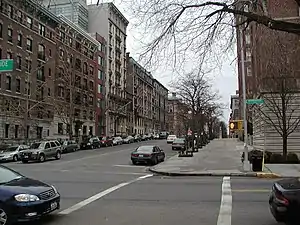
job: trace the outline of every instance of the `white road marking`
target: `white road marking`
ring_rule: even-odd
[[[143,168],[144,166],[128,165],[113,165],[113,167],[122,167],[135,168]]]
[[[147,178],[153,176],[153,174],[147,174],[149,175],[142,176],[130,181],[122,183],[119,184],[103,191],[99,193],[72,206],[60,212],[58,213],[62,215],[67,215],[97,200],[111,193],[112,192],[117,190],[123,187],[133,183]]]
[[[231,225],[231,221],[232,203],[232,197],[231,188],[230,177],[223,177],[222,188],[222,193],[220,209],[218,218],[217,225]]]

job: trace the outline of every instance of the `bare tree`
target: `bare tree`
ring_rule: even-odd
[[[193,134],[193,139],[196,131],[199,135],[204,132],[205,114],[205,110],[207,109],[214,103],[218,100],[218,96],[216,92],[213,91],[211,85],[205,77],[206,74],[199,69],[191,72],[180,78],[174,83],[172,85],[173,88],[180,97],[182,101],[187,107],[188,111],[191,111],[191,127]]]
[[[286,158],[288,149],[288,137],[298,128],[300,121],[300,112],[299,95],[300,97],[297,74],[298,76],[299,46],[292,40],[293,36],[272,35],[272,31],[268,39],[272,38],[277,47],[275,48],[267,43],[262,43],[262,46],[265,53],[266,61],[265,67],[261,69],[264,75],[258,82],[261,90],[263,90],[259,95],[264,99],[264,103],[258,107],[255,107],[257,113],[266,124],[274,129],[280,136],[282,140],[283,157]]]
[[[187,59],[192,54],[194,59],[201,58],[205,55],[210,55],[212,51],[222,52],[230,47],[234,38],[237,26],[253,23],[257,23],[270,29],[275,30],[298,34],[300,33],[300,23],[274,18],[269,14],[266,6],[267,0],[258,1],[256,0],[229,0],[210,1],[202,0],[196,1],[176,0],[166,0],[162,1],[152,0],[146,0],[142,1],[138,0],[125,0],[121,3],[127,3],[128,8],[133,16],[132,21],[140,29],[143,27],[145,31],[141,33],[139,39],[143,41],[142,44],[144,47],[141,53],[144,58],[149,62],[156,63],[165,63],[167,58],[170,62],[170,56],[175,56],[176,65],[179,61]],[[295,7],[300,2],[295,0]],[[219,61],[221,54],[216,54]],[[151,32],[151,38],[149,38],[149,32]]]

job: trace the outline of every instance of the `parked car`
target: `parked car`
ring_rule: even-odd
[[[134,142],[140,142],[141,140],[141,135],[137,134],[134,136]]]
[[[147,140],[147,136],[146,135],[142,135],[141,138],[142,141],[146,141]]]
[[[129,144],[134,142],[134,138],[133,137],[129,135],[128,137],[127,135],[127,137],[123,139],[123,143],[125,144]]]
[[[4,166],[0,166],[0,224],[6,225],[18,222],[30,221],[38,219],[43,216],[59,209],[60,207],[60,195],[54,186],[47,184],[37,180],[34,180],[24,176],[17,172]]]
[[[4,162],[5,161],[16,161],[20,160],[20,154],[22,150],[29,149],[29,146],[25,145],[16,145],[14,146],[10,146],[0,152],[0,161]]]
[[[131,160],[134,165],[138,163],[150,163],[154,165],[165,160],[165,155],[164,151],[157,146],[141,146],[131,153]]]
[[[62,149],[62,153],[74,152],[80,149],[80,147],[76,141],[74,140],[67,140],[69,141],[64,141],[61,148]]]
[[[155,139],[159,139],[159,137],[160,139],[159,134],[154,134],[153,138]]]
[[[80,149],[94,149],[99,148],[101,147],[101,143],[98,137],[91,137],[89,138],[84,138],[80,145]]]
[[[100,140],[101,147],[104,147],[113,146],[113,138],[106,136],[101,137],[99,138]]]
[[[172,146],[172,150],[175,150],[182,151],[186,149],[186,140],[183,138],[177,138],[173,141]]]
[[[36,161],[43,162],[50,158],[54,157],[58,160],[61,159],[61,146],[59,142],[57,141],[40,141],[42,142],[37,142],[32,144],[29,149],[24,150],[20,152],[20,157],[23,163],[27,163],[29,161]]]
[[[169,144],[173,143],[173,141],[177,138],[176,135],[169,135],[167,139],[167,143]]]
[[[269,204],[270,210],[272,214],[276,221],[281,222],[292,222],[299,221],[299,213],[300,197],[299,199],[300,193],[300,183],[299,178],[292,178],[280,180],[274,183],[272,187],[269,199]]]
[[[123,139],[119,136],[115,137],[113,137],[113,145],[119,145],[123,144]]]

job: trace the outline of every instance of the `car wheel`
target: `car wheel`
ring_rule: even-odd
[[[61,159],[61,155],[60,151],[57,151],[56,154],[55,158],[58,160]]]
[[[13,161],[16,162],[18,161],[18,156],[16,155],[13,156]]]
[[[286,217],[284,215],[280,215],[273,207],[274,206],[270,205],[270,210],[274,218],[277,222],[284,222],[286,221]]]
[[[44,162],[45,160],[45,155],[44,154],[40,154],[39,158],[39,162]]]
[[[137,162],[133,160],[132,159],[132,164],[135,165],[137,164]]]
[[[28,163],[28,160],[22,160],[22,163]]]
[[[8,214],[5,209],[1,206],[0,207],[0,225],[9,225],[10,223],[9,217]]]
[[[152,164],[154,165],[158,164],[158,158],[156,156],[153,160]]]

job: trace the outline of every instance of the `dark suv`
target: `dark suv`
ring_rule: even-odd
[[[83,140],[80,145],[80,149],[92,149],[99,148],[101,147],[101,143],[98,137],[90,137],[92,138],[87,138],[83,139]]]

